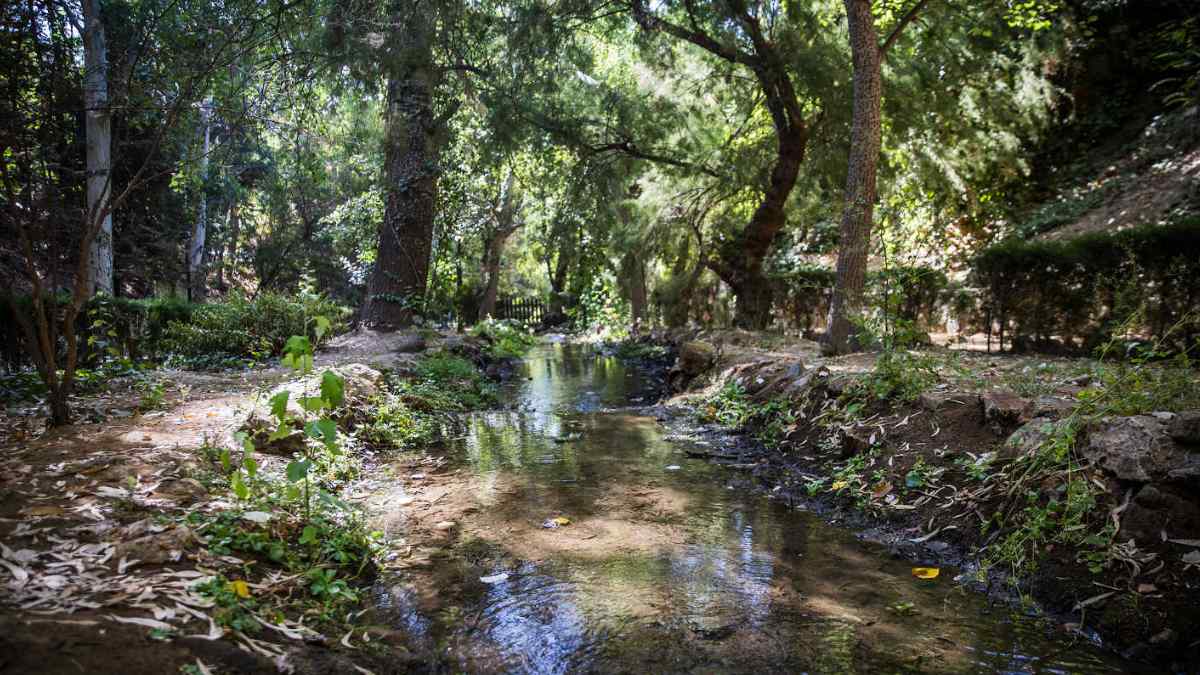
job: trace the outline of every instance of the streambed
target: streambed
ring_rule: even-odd
[[[1050,621],[1027,616],[960,587],[949,568],[932,581],[913,578],[911,564],[808,513],[771,501],[747,488],[744,475],[685,454],[691,441],[662,427],[650,407],[660,382],[584,345],[549,343],[537,346],[524,361],[525,374],[505,390],[515,410],[466,414],[443,452],[448,462],[436,471],[415,472],[410,465],[394,468],[395,481],[374,500],[387,528],[410,541],[400,573],[383,577],[375,593],[382,613],[410,644],[420,645],[452,669],[473,672],[937,672],[1074,673],[1137,672],[1137,668]]]

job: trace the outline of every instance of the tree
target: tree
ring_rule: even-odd
[[[753,11],[741,0],[717,0],[703,5],[702,11],[692,3],[685,3],[686,24],[673,22],[653,12],[640,0],[633,0],[630,7],[636,21],[643,29],[665,34],[696,46],[724,61],[748,69],[753,75],[771,119],[776,139],[775,157],[758,204],[745,226],[720,243],[708,264],[732,289],[737,299],[735,323],[744,328],[765,328],[769,322],[773,296],[771,284],[764,271],[764,263],[777,236],[787,223],[785,207],[798,177],[809,139],[809,123],[791,77],[785,56],[765,33],[759,17],[772,11],[766,7],[756,6]],[[720,32],[711,34],[699,25],[704,18]]]
[[[483,273],[485,283],[479,305],[478,320],[485,320],[494,313],[497,300],[500,277],[501,260],[507,240],[515,232],[525,223],[519,214],[523,205],[519,190],[515,183],[515,174],[510,170],[501,192],[497,197],[497,202],[491,210],[493,223],[484,233],[485,239]]]
[[[207,99],[200,107],[200,123],[202,140],[199,166],[201,184],[199,192],[199,201],[195,225],[189,240],[187,257],[188,287],[188,299],[193,302],[202,302],[206,293],[206,271],[204,261],[205,256],[208,224],[208,197],[207,192],[208,172],[211,148],[212,114],[212,99]]]
[[[869,242],[877,193],[877,167],[881,146],[882,51],[878,41],[870,0],[845,0],[853,64],[853,112],[844,210],[841,222],[835,285],[831,301],[825,350],[835,353],[843,353],[849,350],[853,318],[858,315],[864,286]]]
[[[111,151],[112,137],[110,112],[108,108],[108,63],[106,37],[100,4],[100,0],[82,0],[84,59],[84,89],[87,185],[87,219],[100,216],[99,229],[89,252],[89,296],[93,291],[113,295],[114,287],[112,215],[108,205],[111,194]]]

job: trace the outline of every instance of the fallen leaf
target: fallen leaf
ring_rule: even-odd
[[[915,567],[910,571],[914,577],[921,579],[929,580],[936,579],[940,573],[940,569],[935,567]]]
[[[1159,589],[1153,584],[1143,583],[1137,586],[1137,592],[1141,594],[1146,594],[1155,592]]]
[[[242,514],[242,518],[255,523],[262,524],[269,522],[272,517],[270,513],[259,511],[249,511]]]
[[[831,484],[831,490],[837,491],[847,487],[848,483],[847,481],[836,481]]]
[[[235,580],[227,583],[227,588],[235,593],[239,597],[245,599],[249,599],[251,596],[250,590],[248,584],[243,580]]]
[[[63,514],[64,512],[62,508],[57,506],[35,506],[24,509],[23,512],[28,515],[45,517],[48,516],[55,516]]]
[[[872,491],[873,497],[877,499],[882,498],[891,492],[893,488],[892,484],[887,481],[882,481],[875,485]]]

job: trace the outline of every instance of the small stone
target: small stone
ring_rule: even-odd
[[[453,521],[442,521],[435,524],[435,529],[439,531],[446,532],[450,531],[457,527],[457,523]]]
[[[1015,424],[1021,422],[1032,410],[1032,406],[1029,401],[1011,392],[1001,390],[985,393],[980,397],[982,405],[985,422],[996,424]]]

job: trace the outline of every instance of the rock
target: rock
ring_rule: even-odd
[[[675,369],[690,377],[695,377],[704,373],[716,362],[717,351],[714,346],[706,342],[696,340],[683,343],[680,347]]]
[[[439,531],[446,532],[450,531],[457,527],[457,523],[453,521],[442,521],[435,524],[435,529]]]
[[[1053,433],[1056,425],[1055,420],[1047,417],[1039,417],[1030,421],[1011,434],[1006,442],[1008,446],[1015,448],[1021,454],[1029,454],[1037,450]]]
[[[1167,485],[1149,484],[1140,488],[1120,518],[1121,525],[1119,534],[1121,538],[1130,537],[1143,542],[1159,541],[1164,529],[1172,539],[1200,539],[1200,505],[1189,490],[1176,488]]]
[[[980,396],[985,421],[990,424],[999,425],[1009,425],[1016,424],[1026,419],[1032,410],[1032,406],[1029,401],[1009,391],[999,390],[985,393]]]
[[[115,547],[114,561],[118,562],[123,558],[131,562],[136,560],[143,564],[163,564],[180,560],[184,550],[192,539],[191,531],[182,527],[174,527],[161,532],[147,535],[128,541],[118,542]]]
[[[1200,446],[1200,409],[1178,413],[1168,424],[1168,434],[1178,443],[1189,446]]]
[[[1077,445],[1082,455],[1120,480],[1142,482],[1200,479],[1200,455],[1190,452],[1175,442],[1168,432],[1168,423],[1147,414],[1127,417],[1109,417],[1092,424],[1085,431],[1086,439]]]
[[[1056,419],[1060,419],[1069,414],[1074,409],[1076,404],[1073,399],[1056,396],[1041,396],[1034,400],[1032,406],[1031,415],[1036,418],[1041,417]]]
[[[419,334],[409,334],[399,338],[394,350],[399,353],[418,353],[427,350],[427,344],[425,338]]]

